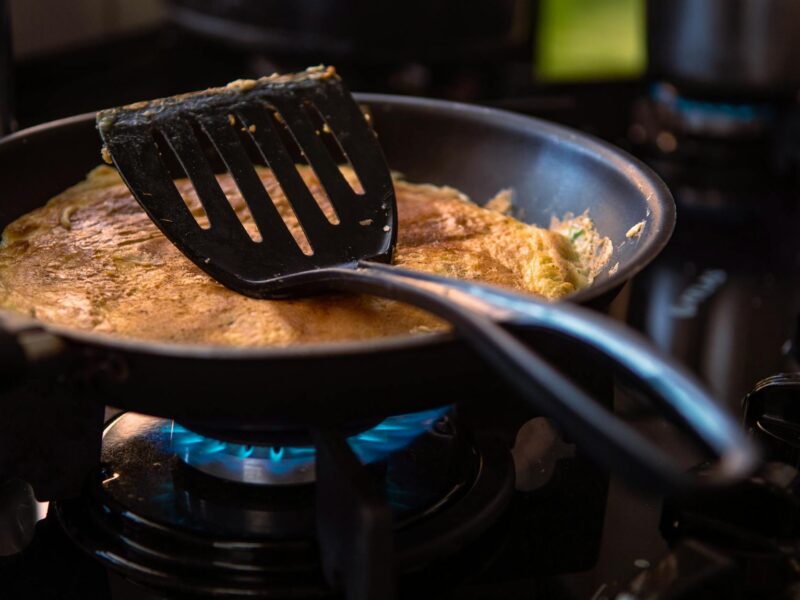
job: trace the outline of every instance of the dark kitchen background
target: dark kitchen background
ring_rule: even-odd
[[[670,186],[678,207],[678,224],[669,246],[617,298],[611,310],[700,375],[717,398],[735,414],[744,416],[743,398],[762,381],[748,405],[747,423],[767,441],[767,456],[796,466],[800,435],[792,410],[797,383],[793,375],[800,335],[800,0],[374,0],[14,0],[4,2],[7,28],[1,110],[4,130],[27,127],[70,115],[323,63],[335,65],[352,90],[435,97],[506,109],[562,123],[612,142],[648,163]],[[578,526],[545,552],[575,556],[580,567],[569,566],[542,597],[613,598],[627,590],[663,598],[741,597],[745,589],[759,597],[790,598],[797,572],[797,497],[753,504],[729,502],[741,509],[734,517],[699,503],[688,511],[689,536],[666,540],[673,513],[661,510],[661,502],[612,483],[607,509],[598,527],[603,534],[584,561],[580,544],[569,535],[586,536],[596,515],[574,517]],[[461,597],[540,597],[504,581],[503,574],[526,566],[511,561],[488,587],[467,590]],[[616,407],[657,437],[658,423],[619,393]],[[791,541],[776,554],[771,543],[785,534]],[[771,511],[779,523],[756,518]],[[731,591],[724,581],[748,583]],[[681,564],[687,579],[670,571]],[[725,589],[720,595],[703,595],[708,589]],[[785,485],[794,491],[796,470]],[[710,523],[725,523],[718,532]]]

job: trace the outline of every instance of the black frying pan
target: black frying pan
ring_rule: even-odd
[[[238,431],[243,436],[268,430],[360,422],[456,401],[462,393],[475,393],[488,379],[485,367],[461,342],[446,334],[385,339],[366,342],[256,349],[190,346],[126,340],[51,326],[0,310],[0,323],[10,332],[0,347],[7,372],[18,367],[24,360],[62,352],[92,367],[104,403],[131,410],[180,419],[203,431]],[[357,98],[369,105],[390,166],[406,174],[409,180],[454,185],[479,202],[510,186],[514,189],[519,217],[546,226],[552,216],[589,210],[599,232],[612,239],[615,250],[608,271],[600,274],[592,286],[573,295],[571,301],[604,306],[625,281],[645,266],[665,246],[674,225],[674,204],[666,187],[648,168],[615,148],[562,127],[500,111],[432,100],[366,95]],[[82,178],[99,160],[100,145],[92,114],[41,125],[5,138],[0,144],[0,228]],[[710,445],[723,458],[719,481],[742,475],[753,464],[754,454],[736,426],[706,398],[677,398],[666,410],[719,442]],[[577,354],[563,339],[532,336],[539,349],[573,374],[597,370],[593,362],[576,360]],[[625,232],[642,220],[645,228],[638,238],[628,239]],[[611,464],[618,458],[607,452],[603,459]],[[675,472],[662,478],[676,484]]]

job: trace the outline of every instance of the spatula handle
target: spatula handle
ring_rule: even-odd
[[[645,486],[669,493],[684,492],[696,488],[731,484],[750,474],[758,462],[758,455],[752,443],[739,426],[710,396],[690,373],[654,349],[642,336],[609,318],[584,308],[564,303],[549,303],[488,286],[403,270],[390,266],[364,262],[358,270],[331,270],[329,288],[369,293],[407,302],[429,311],[450,322],[461,336],[536,409],[556,420],[572,438],[579,441],[601,465]],[[601,405],[509,331],[521,328],[555,333],[569,342],[598,352],[611,361],[615,369],[625,372],[648,393],[655,405],[673,421],[681,425],[717,457],[716,466],[701,479],[687,474],[671,457],[667,449],[659,448]]]

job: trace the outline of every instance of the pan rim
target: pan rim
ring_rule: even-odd
[[[650,210],[645,237],[638,242],[643,246],[636,252],[639,258],[621,267],[613,274],[561,300],[574,303],[580,303],[595,299],[619,287],[648,265],[668,243],[675,225],[676,211],[672,195],[664,182],[644,163],[616,146],[585,133],[541,119],[494,108],[451,101],[395,95],[354,93],[358,102],[412,107],[418,110],[451,115],[456,114],[474,121],[517,132],[529,131],[569,146],[580,153],[600,158],[639,188]],[[287,346],[239,347],[177,343],[129,338],[97,332],[90,332],[48,323],[0,308],[0,314],[10,314],[59,337],[85,345],[141,354],[152,354],[182,358],[244,360],[271,360],[380,353],[431,347],[454,341],[457,336],[448,331],[420,334],[409,334],[358,341],[339,341]],[[6,144],[46,130],[94,121],[95,113],[91,112],[51,121],[18,131],[3,138],[0,143]]]

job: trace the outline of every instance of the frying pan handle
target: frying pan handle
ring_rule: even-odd
[[[674,494],[701,488],[732,484],[749,475],[758,463],[758,455],[752,443],[735,421],[716,403],[690,373],[654,349],[642,336],[609,318],[584,308],[564,303],[553,304],[488,286],[438,277],[363,261],[359,270],[338,270],[330,282],[332,287],[376,294],[408,302],[427,310],[449,321],[461,336],[536,408],[556,420],[575,439],[579,439],[602,465],[648,487]],[[573,343],[587,347],[607,357],[616,368],[627,373],[647,391],[655,405],[672,420],[684,426],[700,443],[718,457],[715,466],[700,479],[678,466],[666,449],[659,448],[601,405],[497,322],[510,326],[555,333]]]
[[[6,317],[0,316],[0,391],[11,388],[22,380],[29,368],[35,365],[49,362],[54,358],[61,355],[66,348],[65,343],[59,338],[44,330],[34,322],[22,317]]]

